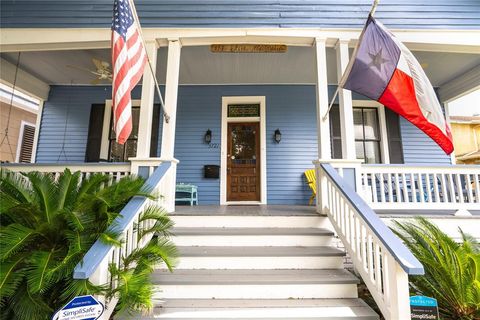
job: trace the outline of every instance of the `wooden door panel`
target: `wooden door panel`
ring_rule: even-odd
[[[259,123],[228,123],[228,130],[227,179],[227,201],[260,201],[260,138]]]

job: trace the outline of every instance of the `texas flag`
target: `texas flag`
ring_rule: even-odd
[[[360,37],[359,43],[356,48],[339,85],[343,88],[354,91],[379,102],[402,116],[423,131],[431,138],[448,154],[452,153],[453,149],[452,137],[449,126],[445,119],[440,105],[431,84],[422,68],[411,52],[389,31],[379,22],[370,15]]]

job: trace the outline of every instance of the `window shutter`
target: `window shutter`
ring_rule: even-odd
[[[103,125],[105,106],[104,104],[93,104],[91,108],[89,124],[87,145],[86,149],[85,162],[98,162],[100,159],[100,153],[102,137]]]
[[[329,113],[330,129],[331,151],[332,157],[334,159],[341,159],[342,157],[341,129],[340,124],[340,117],[339,108],[338,104],[334,104],[331,109]]]
[[[389,151],[390,163],[395,164],[404,164],[403,153],[402,139],[401,136],[399,118],[398,114],[394,112],[388,108],[385,108],[385,113],[387,132]]]
[[[19,157],[19,162],[24,163],[31,163],[32,154],[33,146],[35,132],[35,128],[36,127],[25,124],[23,128],[22,142],[21,143]]]
[[[158,104],[154,104],[152,119],[152,130],[151,137],[150,156],[153,157],[157,157],[158,144],[159,136],[160,114],[160,105]]]

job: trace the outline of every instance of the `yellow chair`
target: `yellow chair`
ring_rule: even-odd
[[[310,187],[312,190],[312,194],[309,200],[309,205],[311,205],[316,197],[317,191],[316,176],[315,169],[309,169],[304,172],[307,182],[307,183]]]

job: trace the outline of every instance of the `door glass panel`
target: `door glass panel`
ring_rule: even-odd
[[[240,164],[256,164],[256,141],[255,137],[256,133],[253,126],[245,125],[241,125],[233,127],[232,134],[232,142],[231,159],[233,163]]]

